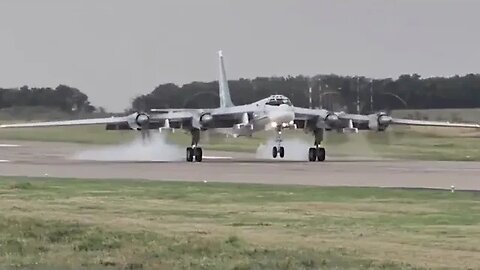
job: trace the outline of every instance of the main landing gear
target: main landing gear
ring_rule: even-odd
[[[325,148],[316,146],[318,147],[315,147],[309,148],[308,159],[312,162],[317,160],[320,161],[325,161],[326,154],[325,149]]]
[[[200,138],[200,130],[198,129],[192,129],[191,132],[192,138],[192,142],[191,147],[187,147],[186,152],[186,161],[189,162],[194,162],[192,161],[201,162],[203,159],[203,152],[202,148],[198,146],[198,145]]]
[[[203,151],[201,147],[187,147],[186,152],[186,160],[187,162],[191,162],[195,161],[197,162],[201,162],[203,158]]]
[[[281,134],[281,129],[277,129],[277,136],[275,142],[276,142],[276,146],[273,146],[272,151],[272,156],[273,158],[277,158],[278,155],[280,158],[284,158],[285,154],[285,150],[283,146],[281,146],[282,141]]]
[[[314,161],[325,161],[326,153],[325,148],[320,146],[321,143],[323,139],[323,133],[324,133],[323,129],[316,129],[313,131],[315,138],[314,145],[316,146],[314,147],[309,148],[308,157],[309,161],[313,162]]]

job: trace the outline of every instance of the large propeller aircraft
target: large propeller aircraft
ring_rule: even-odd
[[[59,121],[0,125],[0,128],[23,128],[106,124],[106,130],[125,130],[129,129],[141,131],[144,138],[148,135],[150,130],[154,129],[161,130],[183,129],[191,133],[191,146],[186,148],[186,162],[202,162],[203,152],[199,145],[201,131],[212,130],[226,130],[234,136],[250,136],[257,131],[271,130],[276,132],[276,144],[272,149],[272,158],[284,158],[286,150],[282,144],[282,129],[302,129],[306,132],[313,134],[314,140],[313,145],[308,151],[308,161],[324,161],[326,156],[325,148],[321,146],[325,131],[334,130],[342,132],[357,132],[363,130],[383,131],[392,125],[429,126],[467,128],[480,128],[479,124],[428,121],[394,118],[382,112],[366,115],[337,112],[321,109],[314,109],[295,107],[287,97],[282,95],[273,95],[250,104],[235,106],[231,99],[222,53],[219,50],[219,68],[220,72],[219,87],[220,107],[210,109],[154,109],[149,112],[137,112],[126,116],[105,118]]]

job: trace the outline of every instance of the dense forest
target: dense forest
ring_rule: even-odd
[[[480,107],[480,74],[469,74],[464,76],[423,78],[416,74],[401,76],[397,79],[371,79],[363,77],[357,77],[330,75],[319,75],[312,77],[299,76],[277,77],[260,77],[253,79],[242,79],[229,81],[229,85],[233,102],[238,105],[250,103],[273,94],[282,94],[290,98],[295,106],[308,107],[322,107],[327,109],[342,110],[353,112],[357,112],[357,100],[360,100],[358,108],[361,113],[383,110],[404,109],[463,108],[471,108]],[[30,88],[26,86],[16,89],[0,89],[0,109],[20,107],[34,107],[39,106],[49,108],[71,114],[86,114],[94,112],[105,112],[101,107],[97,108],[91,105],[87,95],[75,88],[64,85],[60,85],[55,88]],[[187,108],[214,107],[218,106],[218,81],[212,82],[194,82],[180,86],[171,83],[159,85],[150,93],[136,97],[128,111],[147,111],[152,108]]]
[[[371,79],[363,77],[357,77],[330,75],[320,75],[312,77],[297,76],[293,77],[260,77],[253,79],[242,79],[229,81],[229,85],[233,102],[238,105],[255,101],[273,94],[282,94],[290,98],[295,106],[306,107],[323,107],[323,108],[356,112],[357,108],[357,95],[359,102],[359,111],[363,113],[381,110],[407,109],[448,108],[469,108],[480,107],[480,74],[471,74],[446,78],[439,77],[423,78],[416,74],[411,75],[403,75],[396,79]],[[152,108],[209,107],[218,107],[218,82],[214,82],[194,82],[180,86],[171,83],[160,85],[150,93],[136,97],[132,104],[132,110],[147,110]],[[311,88],[311,105],[309,90]]]

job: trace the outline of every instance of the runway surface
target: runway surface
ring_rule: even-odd
[[[7,176],[57,177],[90,178],[100,179],[117,178],[161,180],[232,182],[274,184],[289,184],[331,186],[363,186],[439,188],[448,189],[453,185],[457,189],[480,190],[480,162],[445,162],[423,161],[380,160],[361,158],[352,158],[348,159],[331,157],[325,162],[288,161],[270,160],[256,160],[254,154],[204,151],[206,157],[202,163],[187,163],[182,161],[164,162],[136,162],[122,161],[118,162],[102,161],[74,160],[69,158],[78,151],[92,148],[94,146],[64,143],[26,142],[0,141],[0,175]]]

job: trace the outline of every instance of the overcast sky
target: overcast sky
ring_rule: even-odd
[[[480,1],[438,0],[394,1],[382,0],[374,1],[268,0],[258,1],[196,0],[186,1],[54,0],[1,0],[0,5],[0,87],[71,85],[88,94],[93,105],[122,112],[136,95],[150,92],[158,84],[170,82],[181,84],[195,81],[211,81],[217,79],[216,50],[224,50],[228,77],[232,79],[262,76],[310,75],[330,73],[376,77],[395,77],[404,73],[418,73],[424,77],[440,75],[444,76],[480,72],[480,15]]]

